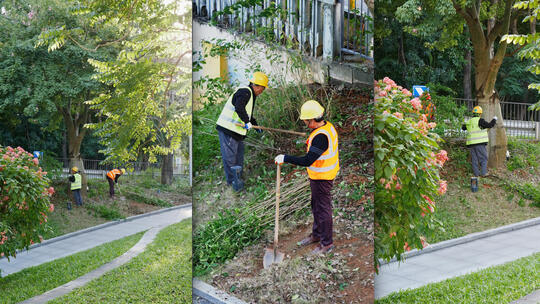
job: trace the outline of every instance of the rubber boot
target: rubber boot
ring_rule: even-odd
[[[234,190],[238,192],[239,191],[243,190],[244,186],[244,182],[242,181],[241,176],[242,167],[240,166],[232,166],[231,168],[233,172],[234,176],[234,178],[232,182],[232,186]]]
[[[68,200],[67,204],[67,208],[68,210],[72,210],[72,202],[69,202]]]
[[[478,190],[478,178],[476,177],[472,177],[471,180],[471,191],[473,192],[477,192]]]

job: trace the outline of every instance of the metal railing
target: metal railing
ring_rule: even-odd
[[[107,172],[115,168],[119,168],[120,167],[108,164],[103,164],[101,160],[95,160],[83,159],[84,173],[88,179],[97,179],[104,178]],[[157,178],[161,173],[161,164],[157,163],[143,162],[130,162],[123,166],[129,168],[128,175],[141,175],[146,174]],[[189,164],[178,164],[173,167],[173,176],[185,176],[189,175]],[[62,163],[62,176],[67,176],[70,172],[69,159],[56,159]]]
[[[276,1],[262,0],[250,7],[245,7],[245,1],[239,0],[194,0],[193,4],[195,17],[203,21],[213,20],[217,26],[224,28],[231,28],[243,33],[248,33],[257,37],[265,37],[290,48],[300,49],[304,54],[314,57],[321,57],[328,60],[342,59],[344,54],[359,56],[372,60],[372,30],[373,18],[364,0],[280,0]]]
[[[507,136],[511,136],[519,139],[536,140],[540,140],[540,111],[533,111],[528,109],[532,104],[516,102],[500,101],[501,109]],[[469,112],[477,105],[477,101],[473,99],[468,99],[454,98],[455,101],[458,106],[465,106]]]

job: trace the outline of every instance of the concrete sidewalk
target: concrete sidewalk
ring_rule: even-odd
[[[0,269],[2,269],[1,275],[6,276],[10,274],[15,273],[29,267],[35,266],[60,258],[68,256],[97,246],[106,243],[156,227],[161,226],[167,226],[181,221],[192,216],[192,209],[191,204],[187,204],[153,212],[152,213],[135,216],[123,220],[107,223],[48,240],[36,246],[32,246],[29,250],[18,253],[16,258],[11,258],[9,262],[6,258],[0,259]]]
[[[381,298],[393,292],[405,289],[414,289],[430,283],[437,282],[508,262],[540,252],[540,225],[532,225],[515,230],[503,228],[508,227],[522,227],[518,223],[495,229],[502,233],[485,232],[489,236],[472,239],[466,236],[470,241],[457,245],[439,249],[409,257],[403,263],[393,262],[381,266],[379,274],[375,277],[375,298]]]

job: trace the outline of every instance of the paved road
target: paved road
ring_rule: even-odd
[[[0,259],[0,269],[2,269],[1,275],[6,276],[10,274],[15,273],[29,267],[36,266],[53,260],[71,255],[127,236],[159,226],[167,226],[181,221],[192,216],[192,211],[191,204],[178,206],[128,218],[124,220],[107,223],[72,233],[52,239],[46,241],[18,254],[16,258],[11,258],[9,262],[6,258]]]
[[[496,233],[461,244],[409,257],[402,263],[394,262],[381,266],[379,275],[375,277],[375,298],[381,298],[391,293],[404,289],[414,289],[430,283],[442,281],[446,279],[463,275],[493,266],[502,264],[540,252],[540,224],[535,224],[527,227],[507,232]]]

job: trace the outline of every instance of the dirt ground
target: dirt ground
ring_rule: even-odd
[[[313,217],[309,211],[305,218],[297,222],[285,220],[280,223],[280,251],[285,253],[284,261],[267,269],[263,269],[262,261],[265,247],[270,247],[273,239],[273,231],[268,231],[266,237],[257,244],[247,247],[234,258],[202,278],[210,284],[227,292],[249,303],[374,303],[373,234],[373,194],[370,186],[373,174],[371,114],[368,105],[370,101],[369,92],[365,90],[335,89],[336,109],[346,122],[336,126],[340,136],[340,173],[334,183],[333,195],[334,201],[334,250],[326,255],[316,255],[310,254],[317,244],[301,247],[296,243],[310,234]],[[223,193],[215,193],[220,196],[229,197]]]

